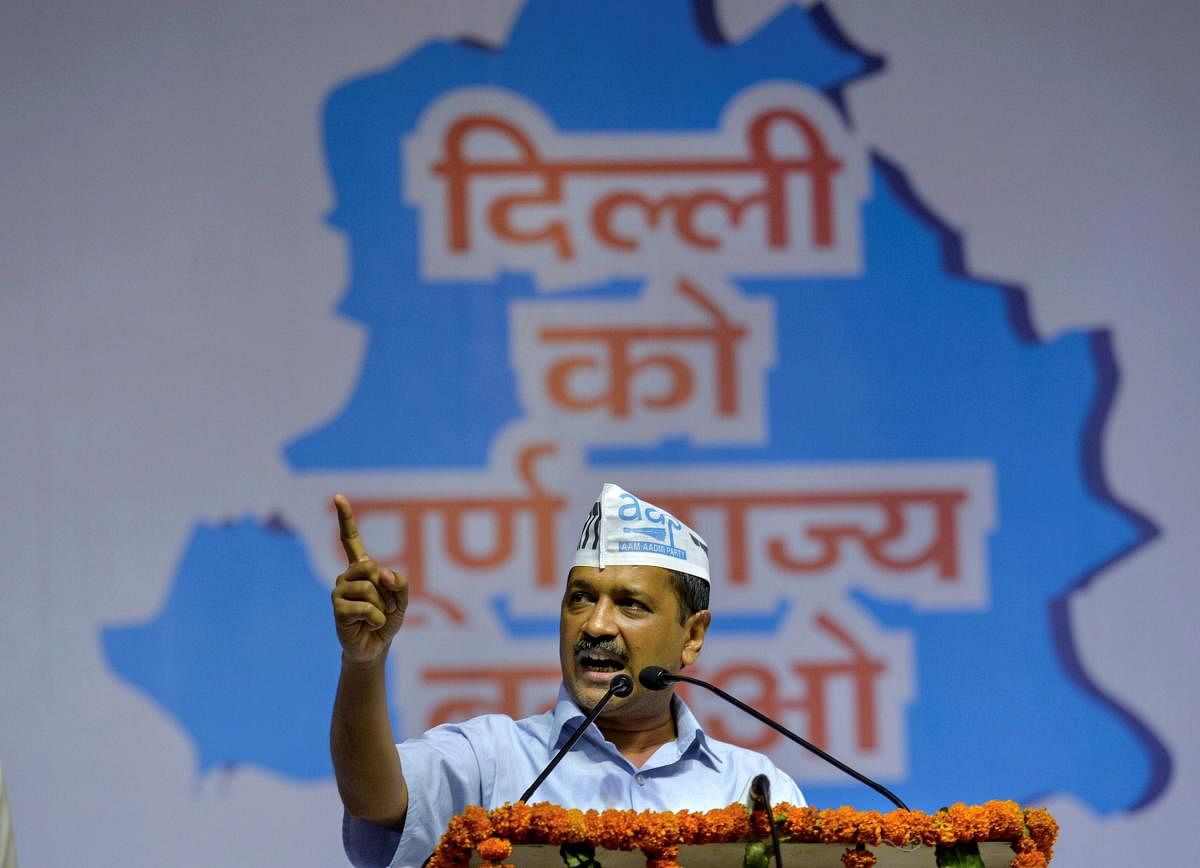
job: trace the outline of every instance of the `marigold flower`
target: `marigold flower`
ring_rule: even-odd
[[[680,841],[679,825],[674,814],[670,812],[660,813],[645,811],[637,815],[636,830],[636,838],[643,853],[649,856],[659,856],[669,849],[674,849],[677,855]]]
[[[881,840],[898,847],[906,847],[921,839],[924,828],[925,815],[914,812],[896,810],[881,816],[879,826]]]
[[[567,811],[559,806],[548,803],[540,803],[533,806],[530,814],[529,831],[530,839],[543,843],[559,845],[572,839],[572,821]],[[576,812],[581,819],[583,814]]]
[[[857,824],[857,811],[847,806],[843,806],[835,809],[820,810],[819,817],[818,840],[823,843],[829,843],[852,842]]]
[[[1042,853],[1036,850],[1018,853],[1010,863],[1010,868],[1046,868],[1047,864],[1046,858]]]
[[[951,805],[947,811],[950,821],[958,842],[980,840],[986,836],[988,825],[988,816],[983,806],[969,806],[961,802]]]
[[[1023,834],[1011,842],[1011,849],[1019,853],[1037,851],[1037,844],[1028,834]]]
[[[875,845],[879,845],[882,840],[882,815],[876,811],[858,811],[855,834],[854,843]]]
[[[596,815],[594,821],[589,814],[589,837],[597,846],[612,850],[632,850],[637,847],[636,834],[637,813],[630,811],[605,810]]]
[[[587,826],[584,812],[578,809],[565,809],[564,824],[564,838],[562,843],[573,843],[587,840]]]
[[[818,814],[815,808],[807,807],[799,808],[788,805],[784,810],[783,833],[791,840],[802,843],[813,843],[819,840],[816,825]]]
[[[1025,820],[1024,824],[1039,850],[1048,860],[1052,857],[1053,848],[1059,829],[1057,822],[1044,808],[1030,808],[1025,811]]]
[[[493,837],[481,842],[477,849],[484,860],[495,863],[501,862],[509,857],[512,853],[512,844],[508,839]]]
[[[460,814],[467,831],[476,843],[492,835],[492,821],[488,818],[486,809],[480,807],[475,803]]]
[[[695,843],[699,837],[704,821],[704,814],[699,814],[683,809],[676,814],[679,827],[680,840],[686,843]]]
[[[985,827],[979,840],[989,840],[996,841],[1011,840],[1021,835],[1024,827],[1024,815],[1019,805],[1014,801],[997,801],[986,802],[982,807],[985,815],[984,820]]]
[[[704,813],[697,837],[692,843],[702,844],[707,843],[723,843],[739,841],[749,836],[750,828],[749,816],[744,806],[737,803],[723,808],[713,809]]]
[[[842,865],[846,868],[872,868],[876,863],[876,856],[872,851],[865,849],[847,848],[841,858]]]
[[[427,868],[468,868],[472,850],[455,848],[446,844],[443,837],[443,843],[439,844],[427,864]]]
[[[478,806],[469,806],[459,815],[451,820],[442,839],[449,849],[470,851],[481,841],[492,835],[492,827],[486,810]]]
[[[493,833],[498,837],[506,838],[515,843],[522,843],[530,840],[530,825],[533,813],[533,808],[521,801],[514,804],[508,804],[493,810],[491,816]]]
[[[927,833],[923,837],[923,842],[928,846],[953,846],[959,842],[959,836],[955,826],[954,816],[950,809],[943,809],[930,816]]]

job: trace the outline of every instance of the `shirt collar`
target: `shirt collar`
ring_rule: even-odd
[[[679,756],[683,757],[692,746],[709,758],[714,767],[719,769],[725,763],[720,755],[713,751],[698,720],[678,695],[672,695],[672,711],[675,721],[677,735],[675,741]],[[551,743],[555,751],[574,733],[576,728],[587,716],[571,699],[564,686],[560,685],[558,697],[552,713]],[[583,738],[591,738],[599,743],[604,743],[603,737],[594,723],[590,733],[585,733]]]

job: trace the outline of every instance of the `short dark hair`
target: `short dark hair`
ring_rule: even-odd
[[[708,582],[693,575],[674,570],[669,570],[673,588],[679,601],[680,612],[679,619],[681,624],[685,623],[690,616],[699,611],[706,610],[709,606],[710,590]]]

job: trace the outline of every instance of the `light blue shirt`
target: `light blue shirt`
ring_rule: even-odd
[[[556,706],[550,712],[517,721],[502,715],[484,715],[460,724],[444,724],[397,746],[409,792],[409,804],[403,834],[346,815],[342,826],[345,852],[355,866],[422,866],[452,818],[470,804],[493,808],[516,801],[586,717],[561,688]],[[797,784],[763,755],[708,737],[686,705],[676,696],[672,702],[677,738],[661,746],[640,769],[632,766],[593,724],[530,798],[531,803],[546,801],[578,809],[705,810],[746,801],[750,780],[761,772],[769,776],[772,803],[806,804]]]

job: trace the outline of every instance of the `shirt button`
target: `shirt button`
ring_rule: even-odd
[[[636,783],[640,786],[644,786],[646,782],[645,776],[641,774],[636,774],[635,779]]]

